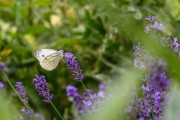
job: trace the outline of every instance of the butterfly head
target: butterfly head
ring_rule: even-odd
[[[64,51],[62,50],[60,50],[58,51],[61,57],[62,59],[64,55]]]

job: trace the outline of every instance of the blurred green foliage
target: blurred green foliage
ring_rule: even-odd
[[[86,76],[84,80],[86,87],[96,91],[99,83],[104,82],[110,84],[120,84],[122,79],[130,79],[122,76],[124,70],[127,71],[126,67],[133,66],[132,44],[140,41],[148,47],[151,43],[144,40],[148,39],[142,34],[145,25],[144,18],[149,12],[155,15],[160,22],[165,26],[163,33],[169,36],[176,36],[180,38],[179,34],[180,18],[179,14],[180,8],[180,4],[178,0],[167,0],[163,1],[159,0],[154,1],[150,0],[80,0],[76,1],[70,0],[18,0],[0,0],[0,55],[3,61],[6,65],[5,71],[13,84],[18,81],[24,82],[23,83],[30,99],[30,106],[36,111],[40,112],[47,120],[52,119],[56,114],[50,105],[43,103],[41,98],[37,94],[32,83],[35,74],[41,75],[45,75],[51,90],[51,92],[55,94],[53,101],[60,112],[64,114],[65,118],[71,120],[73,117],[71,109],[72,103],[67,99],[65,90],[67,85],[74,85],[82,91],[84,90],[80,83],[74,80],[63,61],[61,61],[58,67],[54,70],[50,72],[43,70],[34,56],[33,51],[37,49],[45,48],[62,49],[66,52],[71,52],[75,54]],[[13,94],[11,89],[7,83],[7,88],[12,101],[21,104],[17,96]],[[170,69],[179,70],[180,67],[173,66],[177,58],[173,58],[167,62],[171,63]],[[160,54],[165,53],[160,50],[160,46],[156,47]],[[119,106],[127,100],[125,97],[120,103]],[[117,92],[128,92],[121,89]],[[132,75],[137,72],[131,72],[128,74]],[[166,53],[164,58],[168,60]],[[99,120],[105,118],[100,116]],[[124,84],[128,84],[128,82],[122,82]],[[118,99],[123,98],[120,95]],[[107,112],[106,110],[103,115]]]

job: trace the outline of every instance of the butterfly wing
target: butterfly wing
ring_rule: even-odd
[[[51,70],[55,69],[57,66],[60,60],[63,56],[62,50],[61,52],[53,49],[39,49],[41,50],[36,50],[34,53],[34,54],[39,61],[42,68],[43,67],[45,69],[50,71]]]
[[[36,58],[40,61],[41,61],[49,55],[52,54],[56,53],[59,51],[52,49],[39,49],[35,51],[34,54]]]
[[[57,67],[59,62],[61,58],[58,53],[57,51],[57,53],[53,53],[47,56],[41,61],[40,62],[41,67],[42,67],[47,70],[50,71],[56,68]]]

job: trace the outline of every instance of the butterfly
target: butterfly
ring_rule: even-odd
[[[45,49],[39,49],[35,51],[34,54],[35,56],[38,60],[42,68],[44,68],[46,70],[50,71],[54,69],[58,66],[59,62],[63,57],[64,56],[63,54],[63,50],[46,49]]]

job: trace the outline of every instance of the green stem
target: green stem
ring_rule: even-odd
[[[82,81],[83,80],[80,80],[83,87],[85,91],[87,91],[89,97],[92,103],[92,100],[88,91],[87,90],[87,89]]]
[[[21,101],[22,101],[22,100],[21,96],[20,96],[15,88],[12,84],[11,81],[10,81],[5,73],[5,72],[2,71],[2,73],[4,77],[7,81],[11,87],[17,95]],[[23,102],[23,103],[26,108],[30,108],[28,104],[27,106],[27,104]]]
[[[60,117],[62,120],[64,120],[64,119],[55,106],[51,101],[50,103],[54,109]]]

